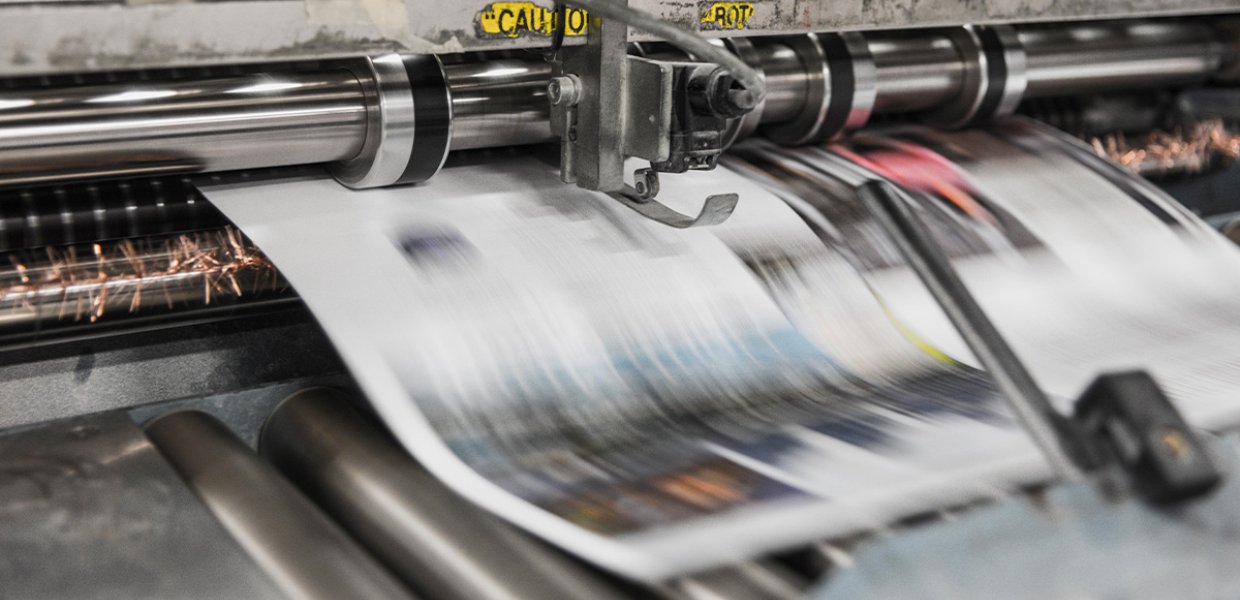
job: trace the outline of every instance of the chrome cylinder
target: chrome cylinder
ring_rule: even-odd
[[[877,93],[874,111],[882,113],[922,111],[947,104],[961,92],[965,71],[961,57],[952,41],[946,34],[918,32],[914,34],[875,34],[867,37],[871,55],[877,71]]]
[[[543,61],[503,59],[478,62],[444,65],[444,73],[451,91],[452,111],[452,125],[451,148],[457,150],[548,142],[553,140],[549,119],[549,104],[546,94],[547,83],[551,76],[551,66]]]
[[[1204,81],[1221,68],[1230,51],[1229,47],[1220,41],[1214,29],[1201,22],[1138,22],[1079,25],[1023,29],[1017,34],[1027,54],[1027,98],[1190,84]]]
[[[342,184],[362,188],[424,179],[441,165],[446,148],[463,149],[543,142],[551,139],[545,86],[551,70],[543,61],[501,60],[445,66],[441,72],[434,57],[388,55],[358,61],[351,67],[311,73],[269,74],[190,81],[146,82],[0,92],[0,187],[108,177],[210,172],[330,162]],[[444,143],[431,143],[441,133]]]
[[[831,96],[832,80],[828,65],[828,59],[819,36],[815,34],[806,34],[780,39],[792,50],[802,67],[800,77],[804,82],[804,94],[796,112],[789,120],[775,121],[773,116],[764,123],[763,134],[781,144],[796,145],[820,140],[819,135],[826,121]]]
[[[360,150],[348,158],[332,165],[332,171],[337,180],[349,187],[360,189],[390,185],[398,181],[407,168],[413,149],[416,130],[416,114],[408,71],[400,55],[389,54],[376,57],[367,57],[353,65],[355,75],[366,84],[362,87],[365,97],[367,121],[364,130],[364,142]]]
[[[217,518],[290,599],[331,600],[343,598],[408,599],[413,596],[336,525],[219,422],[201,412],[185,411],[161,415],[145,427],[146,434]]]
[[[755,49],[759,59],[759,63],[765,75],[767,87],[763,117],[763,121],[770,124],[787,122],[795,119],[802,109],[809,93],[809,80],[805,75],[807,67],[798,54],[791,46],[779,39],[755,44]]]
[[[325,388],[303,390],[285,399],[265,424],[259,444],[260,451],[406,582],[430,597],[452,600],[590,599],[613,600],[624,596],[591,571],[512,528],[453,493],[350,405],[348,398]]]
[[[536,143],[551,140],[545,85],[551,67],[539,60],[503,59],[446,65],[395,55],[369,61],[372,68],[158,83],[146,82],[0,93],[0,186],[110,176],[214,171],[331,162],[342,182],[357,187],[418,181],[434,173],[447,150]],[[749,54],[765,73],[769,93],[759,120],[769,136],[788,143],[803,143],[858,126],[866,113],[938,113],[940,123],[956,124],[1011,110],[1022,98],[1187,84],[1202,81],[1231,61],[1233,50],[1209,23],[1198,20],[1015,27],[1001,36],[1002,49],[980,48],[966,29],[853,34],[862,44],[824,55],[818,35],[759,39]],[[432,106],[432,110],[418,109],[407,88]],[[836,100],[844,95],[851,97],[847,112]],[[838,126],[828,113],[833,111],[847,122]],[[1000,74],[995,68],[996,59],[1009,61]]]
[[[126,175],[216,171],[345,160],[359,153],[365,138],[367,113],[361,83],[348,71],[334,70],[310,74],[260,75],[203,80],[40,89],[0,94],[0,185],[6,185]]]

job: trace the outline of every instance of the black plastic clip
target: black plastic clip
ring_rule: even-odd
[[[1106,455],[1104,461],[1118,466],[1127,474],[1133,491],[1151,503],[1163,504],[1189,499],[1213,489],[1222,479],[1222,474],[1199,439],[1150,374],[1143,370],[1103,374],[1094,380],[1076,402],[1074,416],[1084,432],[1094,442],[1096,449]]]

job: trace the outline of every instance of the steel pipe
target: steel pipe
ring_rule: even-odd
[[[145,433],[217,518],[289,598],[303,600],[333,600],[343,598],[408,599],[414,597],[318,509],[219,422],[201,412],[185,411],[162,415],[145,426]]]
[[[592,599],[609,600],[626,597],[596,573],[519,532],[456,495],[414,461],[396,443],[349,404],[348,398],[330,390],[315,387],[290,396],[270,415],[259,440],[260,453],[279,468],[398,575],[427,596],[452,600]]]

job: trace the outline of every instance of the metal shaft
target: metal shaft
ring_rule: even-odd
[[[962,60],[952,42],[946,35],[876,35],[867,38],[877,71],[878,87],[875,103],[875,112],[916,112],[942,105],[959,92],[964,80]]]
[[[888,183],[875,180],[863,184],[858,190],[859,196],[896,245],[906,261],[933,296],[972,351],[978,358],[1056,474],[1065,479],[1075,479],[1088,464],[1080,451],[1080,441],[1070,436],[1070,423],[1058,412],[965,286],[949,260],[915,212]]]
[[[456,495],[414,461],[397,444],[350,405],[348,398],[330,390],[318,388],[302,391],[286,399],[268,419],[259,442],[261,452],[409,584],[430,597],[452,600],[592,599],[609,600],[624,597],[601,576],[497,520]]]
[[[551,66],[543,61],[504,59],[489,61],[444,65],[444,71],[451,93],[453,117],[451,149],[458,150],[537,143],[552,140],[548,112],[547,83],[551,76]]]
[[[195,81],[146,82],[0,92],[0,186],[112,176],[217,171],[315,163],[346,164],[354,185],[363,187],[411,180],[401,161],[430,163],[425,173],[434,173],[445,151],[543,142],[552,139],[545,87],[551,68],[542,60],[510,58],[434,66],[420,65],[418,74],[394,62],[371,61],[372,69],[336,68],[309,73],[266,74]],[[1205,80],[1231,62],[1231,48],[1208,22],[1127,22],[1018,27],[998,51],[1019,60],[998,74],[980,64],[988,50],[978,30],[961,28],[892,33],[834,34],[805,39],[763,38],[754,41],[756,61],[766,75],[768,98],[759,118],[765,128],[784,124],[783,131],[825,120],[814,115],[843,110],[839,122],[858,128],[870,112],[948,113],[945,124],[961,123],[1002,106],[1008,111],[1021,98],[1189,84]],[[430,112],[408,98],[411,85],[415,96],[442,104],[443,120],[451,110],[450,132],[438,149],[385,148],[434,139],[415,131]],[[384,161],[383,176],[365,176],[368,161]],[[986,96],[1007,98],[978,112]]]
[[[267,74],[204,80],[88,86],[6,92],[0,96],[0,184],[9,185],[111,176],[216,171],[345,160],[359,153],[365,137],[367,113],[361,82],[347,70],[301,74]]]
[[[1202,81],[1220,69],[1230,49],[1221,43],[1213,29],[1201,22],[1154,23],[1146,22],[1030,29],[1019,32],[1020,43],[1026,51],[1028,83],[1025,97],[1039,97],[1190,84]]]
[[[0,187],[108,177],[210,172],[320,163],[345,163],[362,153],[380,107],[376,95],[388,92],[386,84],[364,74],[340,68],[307,73],[272,73],[188,81],[145,82],[9,91],[0,93]],[[454,114],[451,148],[462,149],[541,142],[550,138],[545,92],[550,67],[540,61],[500,60],[444,66]]]
[[[1200,21],[1081,24],[1017,28],[1017,40],[1026,58],[1024,98],[1108,91],[1142,89],[1200,83],[1221,69],[1232,57],[1214,29]],[[920,112],[945,105],[963,93],[970,60],[954,38],[942,29],[912,32],[879,32],[864,36],[877,74],[874,113]],[[806,75],[814,65],[807,65],[779,38],[759,43],[763,68],[768,74],[768,105],[762,117],[763,126],[792,121],[807,99]]]
[[[411,594],[309,501],[221,424],[202,412],[184,411],[161,416],[146,426],[146,434],[231,534],[291,599],[332,600],[343,598],[394,599],[412,598]]]

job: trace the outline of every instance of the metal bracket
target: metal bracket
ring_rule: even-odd
[[[708,197],[702,213],[693,218],[653,201],[659,190],[657,174],[713,169],[729,138],[729,128],[738,116],[716,99],[730,89],[733,79],[717,65],[697,62],[656,60],[630,55],[627,50],[627,25],[591,16],[586,45],[563,50],[548,88],[553,133],[561,139],[561,180],[587,189],[606,192],[643,215],[675,228],[722,223],[736,206],[735,193]],[[650,162],[649,168],[639,169],[631,186],[624,182],[625,159],[639,158]]]

